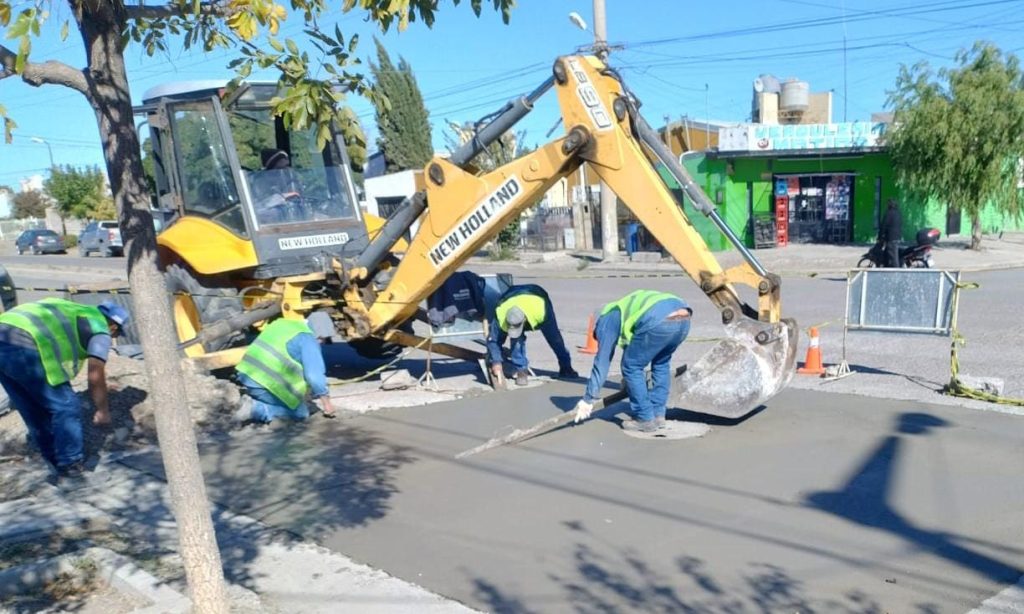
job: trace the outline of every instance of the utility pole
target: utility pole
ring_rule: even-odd
[[[603,181],[600,188],[600,194],[603,260],[607,262],[616,262],[619,256],[618,241],[618,230],[617,197]],[[609,48],[607,40],[607,32],[605,6],[605,0],[593,0],[594,37],[594,49],[597,56],[601,61],[607,63]]]

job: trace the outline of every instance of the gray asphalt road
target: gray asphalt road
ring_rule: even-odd
[[[52,254],[35,256],[29,255],[20,256],[12,252],[7,252],[0,256],[0,263],[7,267],[20,268],[29,267],[39,269],[72,269],[75,273],[80,269],[85,269],[96,272],[119,274],[124,275],[126,268],[126,261],[124,257],[103,258],[96,256],[84,258],[77,255],[73,249],[67,254]]]
[[[384,411],[335,422],[315,419],[308,425],[270,431],[242,430],[234,438],[201,446],[210,496],[227,508],[253,516],[484,611],[503,612],[963,612],[1020,578],[1024,557],[1019,538],[1024,479],[1019,470],[1024,423],[1019,417],[964,409],[792,390],[777,397],[767,409],[734,426],[715,423],[706,438],[681,441],[644,441],[623,436],[615,423],[600,419],[457,462],[452,456],[493,436],[569,409],[583,386],[563,383],[414,409]],[[160,472],[156,455],[127,461],[142,470]]]

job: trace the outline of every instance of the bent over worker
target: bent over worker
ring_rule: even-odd
[[[306,402],[307,394],[316,401],[325,417],[335,417],[326,382],[326,370],[320,343],[334,334],[329,315],[318,313],[305,320],[280,318],[267,325],[246,351],[236,369],[240,383],[247,389],[248,396],[243,398],[235,417],[237,422],[255,421],[267,424],[277,418],[304,420],[311,414]]]
[[[0,382],[26,425],[30,439],[61,477],[76,477],[82,474],[84,457],[84,439],[80,402],[70,383],[83,365],[87,365],[88,389],[95,408],[93,425],[108,425],[112,421],[109,409],[105,365],[112,342],[129,320],[128,311],[110,300],[96,307],[59,299],[44,299],[22,305],[0,315]]]
[[[671,294],[649,290],[638,290],[604,307],[594,329],[598,347],[585,394],[575,407],[575,423],[588,418],[593,410],[593,405],[607,377],[610,363],[617,345],[623,348],[621,363],[623,381],[629,395],[631,420],[623,422],[623,429],[652,433],[663,426],[671,381],[671,356],[688,335],[692,310],[681,298]],[[647,365],[651,365],[651,386],[649,390],[644,372]]]
[[[559,365],[559,377],[570,378],[579,376],[571,366],[571,359],[558,326],[553,306],[546,292],[537,284],[511,286],[500,298],[490,318],[487,345],[492,372],[499,381],[503,380],[503,361],[501,348],[505,342],[506,338],[510,339],[510,360],[515,371],[515,383],[521,386],[527,385],[529,364],[526,354],[525,330],[540,330],[556,357]]]

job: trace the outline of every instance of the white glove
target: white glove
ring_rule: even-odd
[[[593,404],[581,398],[574,407],[575,412],[574,423],[579,423],[589,418],[593,412],[594,406]]]

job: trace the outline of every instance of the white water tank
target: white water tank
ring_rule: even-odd
[[[809,84],[804,81],[791,79],[786,81],[782,84],[779,105],[780,111],[789,112],[801,112],[806,110],[809,106]]]

